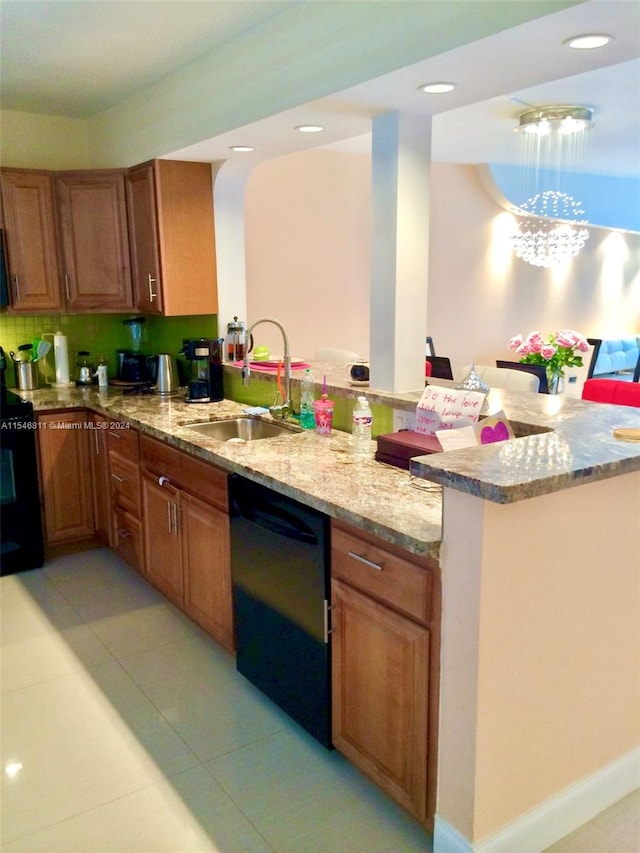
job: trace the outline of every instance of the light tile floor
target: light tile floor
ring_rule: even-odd
[[[240,853],[430,853],[431,837],[336,752],[327,752],[235,671],[233,658],[106,548],[55,558],[41,570],[5,577],[0,582],[2,617],[2,766],[21,765],[13,777],[3,773],[1,853],[190,853],[195,850]],[[640,795],[631,795],[552,847],[553,853],[639,853]]]
[[[41,569],[0,579],[2,618],[2,765],[23,765],[12,778],[3,773],[1,853],[117,853],[189,853],[194,850],[236,853],[423,853],[431,850],[431,837],[335,751],[326,751],[235,671],[233,658],[111,552],[104,549],[59,557]]]

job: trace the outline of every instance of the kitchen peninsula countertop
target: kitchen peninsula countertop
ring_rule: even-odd
[[[612,436],[615,428],[640,428],[640,409],[575,399],[564,394],[550,395],[491,389],[484,412],[489,415],[504,411],[518,436],[525,436],[516,440],[416,458],[411,463],[411,471],[415,476],[498,503],[509,503],[546,494],[640,470],[640,442],[625,441]]]
[[[438,557],[441,534],[442,503],[440,486],[410,476],[408,472],[368,459],[356,459],[351,452],[351,436],[334,430],[330,436],[321,436],[309,431],[296,432],[279,437],[242,443],[225,443],[207,437],[188,428],[185,424],[236,417],[248,407],[227,399],[218,403],[188,404],[179,396],[163,399],[155,395],[125,395],[113,389],[100,393],[93,385],[91,388],[47,389],[18,393],[33,403],[36,414],[75,408],[86,408],[125,421],[145,434],[158,439],[233,473],[239,473],[415,554]]]

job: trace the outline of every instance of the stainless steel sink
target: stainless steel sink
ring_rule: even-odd
[[[237,440],[250,441],[300,432],[300,428],[290,424],[283,424],[266,421],[251,417],[240,417],[232,419],[184,425],[188,428],[214,439],[221,441]]]

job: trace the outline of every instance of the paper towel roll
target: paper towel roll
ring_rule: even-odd
[[[54,357],[55,365],[56,385],[62,386],[70,383],[68,355],[67,338],[60,330],[54,333]]]

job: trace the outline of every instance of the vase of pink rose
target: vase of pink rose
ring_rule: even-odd
[[[509,343],[509,348],[516,351],[520,358],[520,363],[540,364],[545,366],[550,394],[560,393],[563,389],[564,367],[581,367],[583,362],[581,353],[586,353],[589,349],[589,345],[586,339],[580,334],[572,330],[562,330],[549,334],[546,340],[539,331],[530,332],[526,337],[519,335],[512,338]]]

